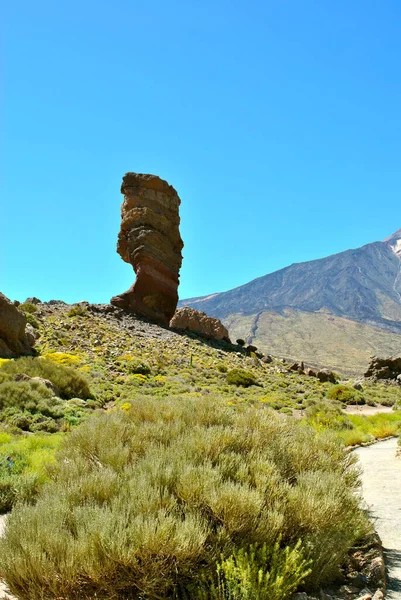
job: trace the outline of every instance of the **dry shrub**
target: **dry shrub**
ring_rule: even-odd
[[[75,398],[87,399],[92,397],[87,380],[82,373],[71,367],[58,364],[52,360],[42,358],[23,357],[18,359],[8,361],[0,366],[0,382],[3,375],[3,378],[12,377],[16,375],[23,374],[33,377],[40,377],[51,381],[58,389],[62,397],[66,399]]]
[[[247,407],[234,411],[217,400],[166,400],[162,403],[148,398],[132,401],[132,409],[92,417],[70,434],[51,473],[54,481],[44,488],[35,506],[21,506],[11,514],[5,536],[0,542],[0,571],[19,600],[104,598],[158,599],[172,597],[205,597],[217,584],[216,565],[237,556],[252,556],[253,549],[264,548],[269,556],[281,556],[280,551],[271,552],[279,540],[279,548],[297,549],[299,561],[298,583],[307,576],[307,561],[314,559],[308,579],[309,585],[318,586],[333,577],[351,545],[360,535],[364,525],[357,499],[358,476],[352,456],[344,454],[342,445],[328,435],[320,436],[311,429],[266,409]],[[285,575],[285,569],[277,575],[285,589],[291,589],[289,574]],[[266,577],[273,563],[259,565]],[[252,589],[248,598],[259,598]]]

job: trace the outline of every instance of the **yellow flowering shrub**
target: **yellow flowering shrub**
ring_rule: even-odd
[[[136,381],[142,384],[147,381],[147,377],[145,375],[137,373],[130,376],[130,380],[132,381]]]
[[[82,362],[83,357],[79,355],[72,354],[59,352],[55,352],[53,353],[47,353],[42,355],[42,357],[55,363],[59,365],[72,366],[76,365]]]

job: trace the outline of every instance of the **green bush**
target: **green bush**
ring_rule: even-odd
[[[32,314],[36,313],[38,309],[36,305],[32,303],[26,302],[19,305],[18,308],[20,310],[26,314]]]
[[[327,398],[341,402],[347,404],[365,404],[365,400],[362,394],[358,391],[351,387],[344,385],[338,384],[331,387],[327,393]]]
[[[24,381],[7,381],[0,384],[0,421],[18,429],[31,432],[40,431],[55,432],[59,430],[60,426],[59,420],[63,415],[64,402],[58,398],[54,397],[52,392],[39,382],[35,381],[26,382]]]
[[[247,387],[258,384],[256,377],[251,372],[240,369],[231,369],[227,374],[226,379],[228,383],[234,385],[238,386]]]
[[[306,418],[309,425],[313,426],[316,430],[331,429],[337,430],[352,429],[353,426],[347,415],[345,415],[341,409],[341,405],[337,402],[330,402],[326,400],[318,400],[310,403],[310,404],[306,409]]]
[[[39,377],[50,380],[57,388],[63,398],[67,399],[76,397],[86,399],[92,397],[87,380],[82,373],[70,367],[58,364],[50,360],[38,357],[34,358],[30,357],[23,357],[21,358],[3,363],[0,368],[0,380],[8,377],[10,378],[20,374],[25,374],[31,377]]]
[[[146,363],[138,361],[139,362],[133,361],[127,361],[127,369],[129,373],[134,374],[145,375],[145,376],[150,374],[151,373],[151,369],[150,368]]]
[[[364,530],[366,521],[357,503],[358,472],[354,468],[356,457],[344,453],[342,445],[330,435],[317,435],[312,429],[267,409],[242,406],[235,411],[217,400],[153,399],[143,397],[131,401],[131,408],[98,415],[86,421],[68,436],[52,470],[52,482],[43,487],[35,506],[20,506],[10,515],[5,536],[0,541],[0,570],[14,595],[25,597],[28,588],[31,600],[65,598],[143,598],[190,597],[196,581],[210,581],[210,593],[217,584],[216,573],[218,561],[225,586],[235,585],[229,574],[229,565],[247,564],[254,574],[260,551],[271,553],[263,569],[263,585],[271,585],[274,591],[295,584],[287,567],[293,561],[293,578],[305,576],[306,560],[312,562],[305,584],[317,587],[335,576],[349,549]],[[304,555],[298,563],[294,551]]]
[[[0,513],[9,512],[16,502],[25,502],[32,503],[40,488],[47,479],[47,468],[54,460],[55,451],[61,440],[61,436],[39,436],[35,435],[14,437],[8,434],[0,434]]]
[[[72,306],[68,312],[67,315],[69,317],[79,316],[83,316],[84,317],[88,315],[87,310],[85,307],[79,304],[75,304],[77,305]]]
[[[28,325],[29,323],[33,328],[38,329],[39,327],[39,323],[33,314],[27,313],[25,314]]]
[[[294,547],[280,547],[280,535],[275,543],[270,546],[264,545],[252,545],[247,549],[241,548],[217,564],[217,585],[213,580],[201,585],[197,595],[200,600],[282,600],[290,595],[305,579],[311,571],[309,567],[310,561],[304,560],[299,541]]]

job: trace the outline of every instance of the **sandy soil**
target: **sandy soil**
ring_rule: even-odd
[[[350,405],[343,411],[347,414],[352,414],[370,416],[380,413],[392,413],[393,411],[392,407],[383,406],[381,405],[377,406],[359,405]]]

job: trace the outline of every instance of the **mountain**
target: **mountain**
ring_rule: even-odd
[[[362,371],[367,364],[370,354],[392,354],[401,350],[401,229],[384,240],[368,244],[360,248],[349,250],[321,259],[295,264],[259,278],[229,291],[180,301],[179,306],[190,306],[222,320],[228,328],[232,338],[241,337],[274,355],[297,359],[302,358],[312,364],[328,366],[346,371]]]

